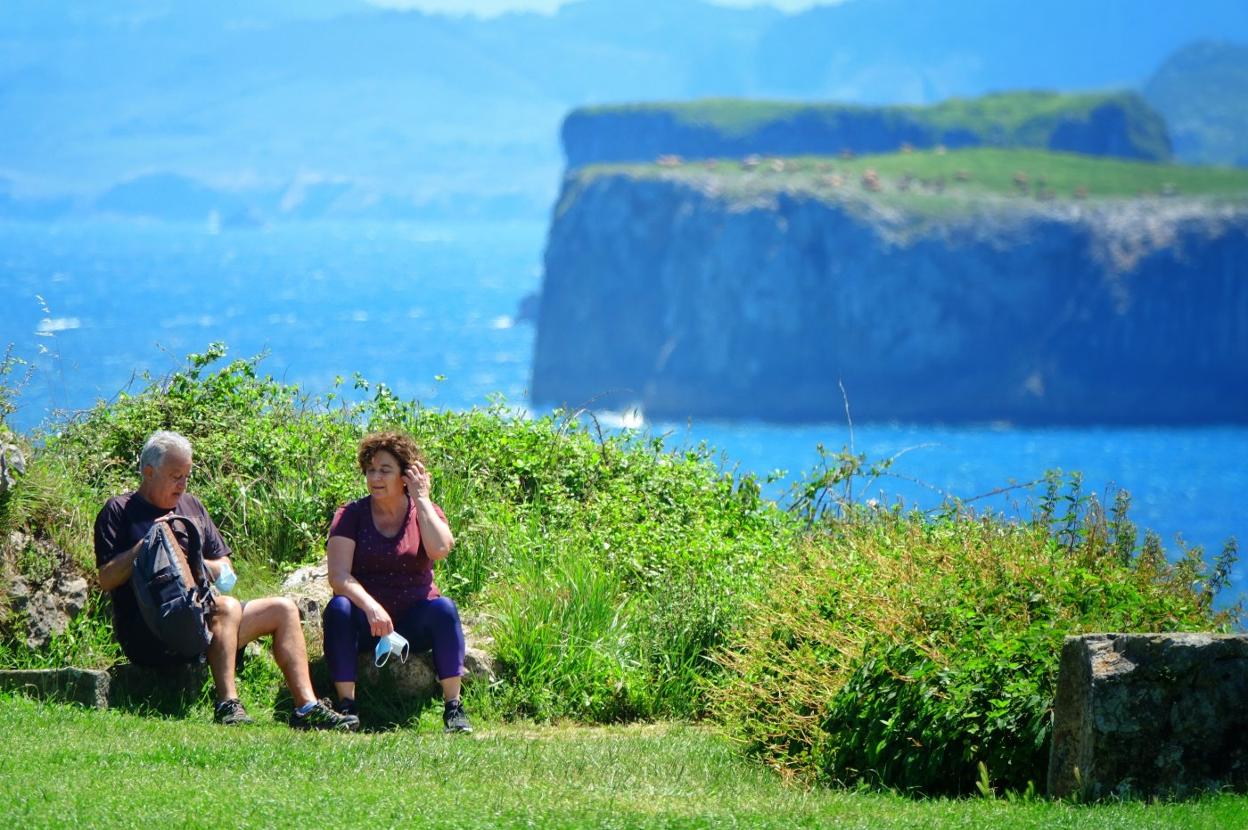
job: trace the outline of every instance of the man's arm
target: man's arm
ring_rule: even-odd
[[[140,541],[126,551],[113,558],[99,568],[98,577],[101,589],[105,591],[112,591],[122,586],[130,579],[135,561],[143,543]]]
[[[202,535],[202,549],[204,563],[210,579],[214,582],[219,578],[224,564],[228,563],[231,570],[235,570],[232,564],[232,552],[224,540],[215,524],[198,497],[188,494],[190,502],[194,505],[194,510],[186,511],[198,520]]]
[[[143,543],[142,539],[128,550],[118,555],[99,568],[98,573],[99,583],[102,590],[111,591],[122,586],[129,580],[133,572],[133,567]],[[215,582],[220,576],[223,563],[231,562],[227,555],[212,559],[205,559],[204,563],[211,581]]]

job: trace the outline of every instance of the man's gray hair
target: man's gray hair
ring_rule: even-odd
[[[162,430],[154,433],[147,439],[141,451],[139,459],[139,471],[141,475],[144,468],[150,465],[155,469],[159,469],[168,451],[174,450],[184,454],[189,458],[192,454],[191,444],[187,438],[175,432]]]

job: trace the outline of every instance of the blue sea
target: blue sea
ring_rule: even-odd
[[[132,386],[142,371],[164,376],[213,341],[225,341],[233,358],[267,354],[261,369],[312,392],[327,392],[339,376],[350,383],[356,373],[430,406],[457,409],[486,405],[498,395],[519,408],[526,405],[534,329],[517,318],[522,299],[539,290],[546,227],[542,223],[306,224],[229,231],[210,226],[94,222],[62,225],[0,224],[0,348],[8,344],[35,368],[10,424],[30,431],[53,413],[82,409]],[[1229,536],[1248,541],[1248,427],[1122,429],[963,427],[848,423],[839,411],[825,424],[797,426],[718,422],[642,423],[675,447],[711,443],[724,468],[775,478],[765,491],[777,499],[819,461],[818,444],[834,452],[846,445],[876,461],[897,457],[887,476],[858,484],[858,496],[933,508],[949,495],[970,500],[986,509],[1025,513],[1040,491],[1027,485],[1053,469],[1082,472],[1086,490],[1107,496],[1116,486],[1132,493],[1134,521],[1159,533],[1173,555],[1181,539],[1215,554]],[[1219,604],[1235,600],[1247,586],[1242,566]],[[631,413],[605,413],[605,423],[632,423]]]

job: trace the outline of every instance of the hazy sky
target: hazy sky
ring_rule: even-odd
[[[552,13],[559,7],[575,0],[367,0],[375,5],[396,8],[420,9],[424,11],[479,15],[488,17],[511,11],[538,11]],[[834,5],[845,0],[706,0],[717,5],[744,7],[749,6],[770,5],[788,12],[802,11],[815,5]],[[656,8],[662,8],[662,0],[656,0]]]

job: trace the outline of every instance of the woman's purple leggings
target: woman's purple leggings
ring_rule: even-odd
[[[439,680],[462,675],[466,643],[455,603],[445,596],[430,600],[418,601],[402,618],[394,621],[396,630],[409,641],[412,652],[432,650],[435,667]],[[379,638],[370,635],[370,627],[364,612],[344,596],[334,596],[328,604],[323,615],[325,655],[332,682],[355,682],[358,653],[373,650]]]

